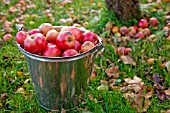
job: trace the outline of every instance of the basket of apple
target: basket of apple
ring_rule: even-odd
[[[94,61],[98,51],[100,51],[102,47],[102,41],[100,37],[94,33],[83,28],[79,28],[71,26],[54,26],[49,23],[42,23],[38,28],[27,31],[18,31],[16,35],[16,39],[17,45],[20,51],[24,54],[25,58],[34,88],[35,93],[37,98],[37,102],[44,108],[47,110],[56,111],[63,109],[61,108],[67,109],[71,109],[76,107],[83,97],[85,91],[88,84],[89,78],[91,74]]]

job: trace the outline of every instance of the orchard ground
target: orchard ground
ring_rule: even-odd
[[[159,4],[154,2],[149,4],[144,0],[141,1],[143,14],[143,18],[148,19],[152,17],[156,17],[160,23],[155,27],[149,26],[152,32],[152,36],[147,36],[138,39],[121,35],[119,32],[113,33],[108,27],[108,23],[113,24],[110,26],[119,26],[117,27],[125,26],[129,27],[133,25],[137,25],[138,20],[131,20],[128,22],[123,22],[116,18],[116,17],[112,12],[107,11],[104,0],[91,0],[87,1],[81,0],[69,0],[50,2],[50,0],[41,0],[41,2],[34,0],[30,1],[28,0],[24,0],[18,4],[18,0],[6,1],[6,2],[2,0],[0,10],[0,56],[0,92],[1,96],[0,105],[0,112],[16,112],[45,113],[47,112],[38,105],[29,72],[28,71],[23,54],[17,48],[15,40],[15,36],[19,28],[24,25],[23,29],[31,29],[36,28],[43,23],[48,22],[54,25],[84,26],[85,28],[98,34],[103,40],[104,51],[99,53],[95,61],[94,68],[89,86],[87,87],[86,96],[78,108],[67,112],[110,113],[116,112],[117,113],[145,112],[154,113],[166,112],[168,113],[170,109],[170,73],[165,65],[170,59],[170,44],[169,33],[162,29],[167,25],[168,20],[170,5],[166,0]],[[115,50],[119,47],[131,48],[127,55],[117,54]],[[3,41],[3,36],[8,33],[12,34],[13,38],[9,41]]]

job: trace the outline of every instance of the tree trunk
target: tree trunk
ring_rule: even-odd
[[[123,21],[127,21],[133,19],[139,19],[141,16],[141,12],[139,6],[139,0],[105,0],[106,5],[109,11],[110,10],[114,11],[114,12],[118,18],[118,19],[122,19]]]

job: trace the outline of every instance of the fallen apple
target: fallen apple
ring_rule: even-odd
[[[137,32],[135,27],[134,26],[130,26],[128,29],[128,34],[130,37],[134,37],[136,35],[136,31]]]
[[[142,32],[140,31],[134,36],[137,38],[144,38],[145,36],[146,35]]]
[[[113,26],[112,29],[112,33],[115,33],[119,31],[119,27],[117,26]]]
[[[138,27],[141,28],[147,28],[148,26],[148,21],[146,19],[142,19],[138,21]]]
[[[154,17],[151,17],[149,20],[149,25],[154,27],[158,25],[158,19]]]
[[[120,30],[119,30],[122,35],[126,35],[128,32],[128,28],[125,26],[120,27]]]
[[[3,39],[6,43],[6,41],[9,41],[14,37],[10,34],[5,34],[3,37]]]

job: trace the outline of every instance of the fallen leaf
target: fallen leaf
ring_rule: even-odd
[[[164,91],[166,95],[170,96],[170,86],[169,89]]]
[[[157,74],[154,74],[152,78],[153,78],[154,82],[158,83],[159,84],[163,84],[164,81],[162,77]]]
[[[146,112],[149,107],[151,103],[151,101],[149,99],[145,98],[143,109],[143,110],[141,111]]]
[[[1,96],[1,100],[3,100],[8,97],[8,93],[2,93]]]
[[[115,79],[119,77],[120,71],[118,66],[114,66],[114,63],[111,67],[106,69],[105,71],[108,76],[109,77],[113,77]]]
[[[170,109],[166,111],[164,112],[166,113],[170,113]]]
[[[26,94],[25,89],[21,87],[17,89],[16,93]]]
[[[126,64],[136,65],[136,61],[135,63],[134,59],[132,59],[132,57],[128,55],[123,55],[122,54],[121,59],[125,65]]]
[[[155,95],[161,100],[165,100],[166,98],[166,96],[165,92],[160,92],[160,93]]]
[[[167,69],[170,73],[170,61],[168,61],[165,66],[166,66]]]
[[[154,92],[149,92],[145,94],[145,98],[147,98],[147,99],[151,97],[152,97],[153,93]]]
[[[116,81],[116,79],[110,79],[109,82],[109,86],[111,87],[115,85]]]
[[[101,84],[101,85],[97,87],[97,90],[101,91],[108,90],[109,89],[108,85],[104,84]]]

